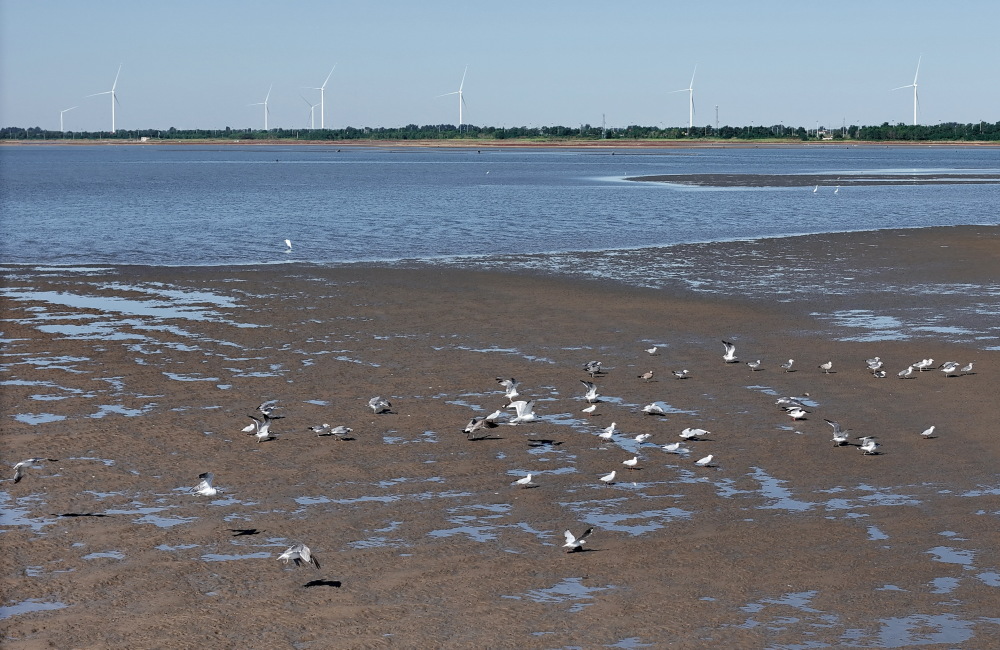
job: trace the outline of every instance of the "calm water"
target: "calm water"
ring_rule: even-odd
[[[997,223],[1000,186],[850,187],[833,194],[833,188],[697,189],[621,180],[627,176],[678,173],[794,173],[1000,169],[999,149],[900,147],[873,147],[623,151],[547,150],[400,150],[326,147],[184,146],[48,146],[0,148],[0,204],[4,236],[0,240],[0,262],[28,264],[110,264],[207,265],[304,261],[328,264],[362,261],[609,250],[699,242],[825,232],[942,225]],[[293,252],[285,253],[285,238],[293,240]]]

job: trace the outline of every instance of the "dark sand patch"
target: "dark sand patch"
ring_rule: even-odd
[[[939,643],[943,647],[989,647],[997,633],[1000,598],[1000,447],[994,426],[998,352],[933,340],[838,341],[811,315],[821,297],[803,302],[693,294],[678,288],[638,289],[602,282],[440,269],[290,267],[178,269],[127,267],[89,273],[10,272],[5,287],[144,301],[165,288],[193,295],[170,299],[162,316],[1,297],[3,459],[58,458],[1,487],[4,607],[24,603],[26,610],[0,620],[5,647],[541,647],[653,644],[660,647],[884,647]],[[955,228],[879,235],[884,272],[902,285],[914,264],[916,282],[938,272],[955,282],[997,274],[996,228]],[[489,440],[468,441],[461,430],[472,414],[484,415],[505,403],[495,376],[514,376],[540,416],[538,422],[492,429]],[[845,246],[832,273],[852,273],[870,263],[872,238],[863,234],[802,237],[795,256],[826,256],[832,237]],[[259,444],[239,430],[263,399],[280,399],[275,441]],[[948,378],[936,369],[902,381],[894,372],[924,357],[976,363],[974,373]],[[880,440],[882,455],[863,456],[855,444],[835,449],[825,417]],[[582,363],[602,360],[598,417],[582,415]],[[276,557],[297,539],[310,544],[323,568],[285,569]],[[713,432],[686,459],[658,448],[694,425]],[[774,405],[776,395],[805,395],[817,406],[795,423]],[[584,553],[564,554],[562,531],[596,527]],[[315,436],[307,427],[325,422],[352,427],[353,442]],[[206,470],[224,492],[212,500],[185,493]],[[375,394],[391,399],[394,413],[375,416],[365,404]],[[601,444],[595,434],[614,420],[623,434],[617,444]],[[874,379],[863,360],[879,355],[893,375]],[[723,364],[721,339],[736,341],[740,364]],[[657,400],[678,411],[652,418],[639,409]],[[851,307],[878,310],[880,297],[864,293]],[[926,271],[922,252],[945,246],[956,255],[936,255]],[[15,418],[25,413],[63,417],[35,425]],[[511,487],[526,471],[535,474],[535,490]],[[711,452],[716,468],[695,468],[692,461]],[[638,454],[643,471],[628,472],[620,463]],[[619,469],[616,485],[600,486],[597,476]],[[783,374],[777,365],[791,356],[801,370]],[[652,368],[662,380],[645,383],[635,377]],[[642,448],[628,441],[640,432],[653,434]],[[670,369],[690,369],[685,381],[672,381]],[[759,358],[765,369],[752,373],[742,362]],[[932,423],[939,428],[935,440],[919,436]],[[816,366],[830,359],[836,372],[826,375]],[[65,608],[32,611],[40,602]]]

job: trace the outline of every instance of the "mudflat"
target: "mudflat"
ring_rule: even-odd
[[[470,270],[284,265],[232,268],[5,269],[2,320],[2,456],[8,464],[37,456],[20,481],[0,485],[3,558],[0,627],[6,648],[202,647],[295,648],[832,647],[992,647],[1000,631],[1000,442],[996,431],[997,351],[941,339],[854,340],[813,316],[822,294],[794,300],[695,294],[681,287],[638,289],[613,282]],[[828,273],[849,276],[876,256],[898,290],[891,303],[934,276],[957,284],[1000,276],[1000,227],[974,227],[799,237],[795,259],[822,258],[836,242],[839,262]],[[518,400],[532,400],[536,420],[463,434],[470,417],[512,411],[497,378],[517,378]],[[265,400],[278,400],[269,441],[242,431]],[[299,540],[311,548],[322,567],[284,565],[277,556]],[[190,493],[202,472],[214,472],[218,495],[207,497]],[[878,311],[880,297],[861,293],[837,305]],[[594,528],[580,552],[565,552],[564,530],[577,535]],[[776,403],[779,397],[797,397],[806,413],[795,420]],[[317,435],[309,426],[349,426],[347,439]],[[597,384],[596,410],[587,415],[582,379]],[[962,296],[913,298],[952,310]],[[848,444],[836,445],[828,419],[849,430]],[[896,373],[926,358],[933,368],[902,378]],[[376,395],[391,401],[390,412],[375,414],[367,402]],[[736,344],[737,363],[723,361],[723,340]],[[865,361],[878,356],[887,376],[877,378]],[[859,448],[866,434],[881,445],[870,455]],[[699,439],[681,439],[685,427],[707,430]],[[641,408],[656,401],[666,414],[648,416]],[[604,371],[592,377],[582,366],[600,360]],[[617,432],[610,442],[597,436],[614,422]],[[530,472],[535,488],[512,484]],[[686,455],[661,448],[682,441]]]

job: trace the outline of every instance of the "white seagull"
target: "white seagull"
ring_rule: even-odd
[[[44,458],[30,458],[25,460],[21,461],[14,465],[14,475],[12,479],[14,483],[20,482],[24,475],[24,468],[45,461],[54,462],[58,459]]]
[[[506,378],[496,377],[496,381],[505,389],[505,395],[509,401],[513,401],[513,399],[519,395],[517,388],[519,382],[514,378]]]
[[[967,374],[972,372],[974,362],[971,362],[961,368],[960,372],[964,374]]]
[[[864,455],[873,455],[879,453],[875,450],[877,450],[880,445],[874,440],[870,438],[867,438],[860,447]]]
[[[525,476],[513,482],[512,484],[522,488],[536,487],[536,484],[532,482],[532,474],[529,473]]]
[[[738,362],[735,352],[736,349],[734,344],[723,340],[722,342],[725,347],[725,351],[723,359],[726,363],[734,363]]]
[[[607,440],[611,440],[617,431],[616,426],[616,422],[612,422],[608,427],[603,430],[599,436],[603,439]]]
[[[746,366],[747,365],[751,371],[756,371],[760,369],[761,364],[761,360],[759,358],[758,360],[751,362],[747,362]]]
[[[299,566],[303,564],[312,564],[316,569],[320,569],[320,564],[317,559],[312,553],[308,546],[300,542],[289,548],[277,558],[283,561],[287,565],[289,561],[293,562],[295,566]]]
[[[658,404],[654,402],[649,404],[645,406],[640,409],[645,413],[651,415],[664,415],[665,413],[664,409]]]
[[[787,372],[791,371],[794,361],[793,359],[789,359],[786,363],[781,364],[781,368],[787,373]]]
[[[286,246],[286,252],[291,252],[292,248],[292,244],[290,240],[289,239],[285,239],[284,241]]]
[[[934,363],[934,359],[928,358],[912,364],[915,369],[921,372],[928,369],[932,367]]]
[[[655,355],[658,349],[657,345],[652,347],[645,350],[648,354],[653,355]]]
[[[200,482],[196,486],[191,489],[192,493],[199,494],[205,496],[214,496],[220,491],[212,485],[214,477],[214,474],[210,472],[206,472],[199,475]]]
[[[256,436],[258,443],[269,439],[272,437],[269,429],[272,418],[265,413],[262,413],[262,417],[258,418],[253,415],[248,415],[253,421],[249,428],[251,428],[250,434],[251,433]],[[247,431],[246,427],[243,431]]]
[[[473,417],[462,431],[468,435],[466,436],[470,439],[479,431],[498,426],[496,423],[482,417]]]
[[[645,381],[646,382],[650,381],[653,377],[655,373],[651,370],[650,370],[636,377],[639,378]]]
[[[510,420],[507,424],[515,425],[522,422],[527,422],[535,419],[536,416],[533,410],[533,400],[528,401],[514,401],[507,407],[514,408],[516,413],[515,417]]]
[[[683,379],[687,377],[689,372],[686,368],[682,370],[673,370],[672,373],[676,379]]]
[[[833,429],[833,436],[832,441],[841,446],[846,444],[849,438],[847,431],[843,430],[838,422],[827,419],[823,418]]]
[[[694,462],[696,465],[701,467],[705,467],[710,465],[713,459],[713,455],[709,455],[704,457]]]
[[[681,445],[684,443],[678,442],[667,444],[662,446],[662,448],[669,453],[685,454],[690,453],[690,450]]]
[[[638,463],[638,457],[634,456],[633,458],[623,461],[622,464],[626,466],[630,470],[635,469]]]
[[[959,362],[949,361],[941,365],[940,369],[946,376],[950,376],[954,373],[959,369]]]
[[[581,551],[587,537],[592,534],[594,528],[590,527],[578,537],[574,536],[569,530],[564,531],[565,541],[563,547],[570,549],[566,552],[574,552]]]
[[[808,411],[805,410],[799,407],[791,407],[786,410],[787,415],[789,415],[793,420],[797,420],[804,419]]]
[[[584,397],[588,403],[593,403],[598,401],[598,395],[596,385],[592,382],[584,380],[579,380],[584,386],[586,390]]]
[[[587,362],[583,367],[584,371],[591,375],[592,378],[597,374],[602,373],[602,365],[600,361],[593,360]]]
[[[926,439],[933,437],[933,435],[936,427],[937,426],[933,425],[921,432],[921,436]]]
[[[608,474],[600,477],[599,480],[603,482],[604,484],[609,485],[613,484],[616,475],[616,471],[612,471]]]
[[[321,426],[312,426],[308,428],[317,433],[317,437],[328,436],[334,436],[343,441],[345,435],[353,431],[351,428],[341,425],[331,428],[331,424],[325,423]]]
[[[829,361],[819,365],[819,369],[823,370],[824,374],[828,374],[832,369],[832,365],[833,367],[832,361]]]
[[[912,364],[905,369],[898,373],[898,377],[906,379],[911,377],[913,373],[914,367]]]
[[[650,438],[652,434],[646,433],[642,433],[636,435],[634,439],[637,442],[641,444]]]
[[[581,412],[589,414],[587,415],[589,416],[593,416],[594,412],[596,411],[597,405],[595,404],[590,404],[590,405],[582,409]]]
[[[276,407],[278,400],[274,400],[268,400],[261,403],[257,408],[258,411],[270,417]]]
[[[699,428],[686,428],[679,434],[682,439],[693,439],[707,435],[709,435],[709,431]]]
[[[380,396],[377,396],[370,399],[368,403],[368,406],[373,409],[374,414],[378,414],[390,411],[391,407],[391,403],[386,399]]]

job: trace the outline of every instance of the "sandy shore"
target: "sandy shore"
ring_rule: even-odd
[[[6,273],[2,298],[2,453],[8,467],[28,456],[52,458],[0,487],[0,519],[4,549],[0,626],[6,648],[199,647],[295,648],[830,647],[991,647],[1000,632],[1000,444],[996,434],[997,352],[940,340],[849,341],[814,316],[821,297],[778,302],[764,295],[733,298],[691,293],[680,287],[635,289],[608,282],[460,270],[275,266],[257,268],[36,270]],[[829,256],[830,237],[846,242],[831,273],[849,275],[869,267],[874,254],[905,284],[911,260],[916,284],[933,275],[954,283],[1000,276],[999,228],[933,228],[874,243],[864,234],[802,237],[795,259]],[[492,429],[487,439],[468,441],[462,426],[506,403],[497,377],[517,377],[522,398],[534,400],[537,421]],[[241,432],[258,403],[279,399],[276,439],[261,443]],[[594,358],[603,362],[596,416],[583,414],[583,363]],[[902,380],[896,372],[925,357],[976,365],[955,377],[933,369]],[[283,567],[276,556],[298,539],[312,547],[323,569]],[[686,426],[710,431],[685,457],[663,451]],[[795,422],[774,403],[778,396],[799,396],[810,413]],[[563,532],[590,528],[586,552],[564,553]],[[351,441],[316,436],[307,427],[323,423],[352,427]],[[212,498],[187,493],[206,470],[225,492]],[[838,297],[839,308],[878,309],[875,296]],[[852,430],[850,444],[836,447],[826,418]],[[376,394],[390,398],[393,411],[376,416],[365,404]],[[865,455],[858,448],[858,435],[877,435],[881,454]],[[724,363],[722,340],[735,341],[740,363]],[[878,355],[889,376],[875,379],[864,361]],[[538,487],[520,490],[510,484],[530,471]],[[621,433],[609,444],[596,435],[614,422]],[[657,400],[667,415],[648,416],[639,409]],[[613,469],[619,473],[614,486],[597,481]],[[703,469],[692,462],[710,453],[715,461]],[[763,369],[753,373],[743,362],[758,359]],[[637,455],[639,470],[621,465]],[[793,373],[778,365],[794,357]]]

